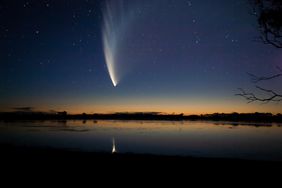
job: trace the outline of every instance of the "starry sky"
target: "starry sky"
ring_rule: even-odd
[[[242,98],[235,96],[238,88],[245,88],[254,92],[254,87],[250,82],[247,72],[263,75],[275,72],[275,66],[282,66],[282,51],[271,46],[254,41],[259,35],[256,19],[251,13],[252,9],[246,0],[126,0],[113,6],[123,6],[115,9],[120,12],[114,13],[120,23],[112,27],[120,32],[116,37],[118,41],[117,49],[118,59],[115,63],[115,68],[119,78],[118,87],[113,86],[106,63],[103,45],[103,33],[105,5],[113,1],[94,0],[1,0],[0,5],[0,111],[8,111],[17,107],[32,107],[39,111],[65,110],[71,113],[102,113],[142,111],[155,111],[169,113],[176,113],[195,114],[221,112],[282,112],[281,104],[274,103],[266,104],[255,103],[249,104]],[[281,85],[278,81],[267,83],[266,88],[274,88],[281,91]],[[121,23],[125,25],[122,29],[118,29]],[[122,0],[112,0],[116,3]]]

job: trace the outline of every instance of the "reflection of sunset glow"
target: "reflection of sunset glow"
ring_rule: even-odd
[[[108,151],[113,153],[130,153],[137,154],[141,153],[163,155],[174,155],[172,156],[182,155],[193,156],[196,152],[201,157],[230,157],[234,160],[234,157],[243,156],[256,158],[265,157],[264,159],[278,160],[281,161],[281,147],[282,139],[281,135],[282,131],[281,125],[264,126],[267,124],[247,123],[218,122],[196,121],[137,121],[99,120],[96,124],[89,120],[85,124],[81,121],[74,121],[70,120],[63,124],[59,121],[38,121],[6,122],[4,121],[0,122],[0,135],[2,140],[7,143],[18,145],[23,140],[31,146],[45,145],[47,148],[70,149],[80,146],[81,151],[91,152]],[[118,137],[120,143],[126,144],[126,147],[117,146],[116,139]],[[58,142],[54,142],[54,137],[60,138]],[[276,155],[268,155],[270,150]],[[30,139],[26,139],[26,135],[30,135]],[[240,135],[240,142],[238,142],[238,135]],[[236,151],[232,146],[236,145]],[[38,132],[46,134],[38,134]]]

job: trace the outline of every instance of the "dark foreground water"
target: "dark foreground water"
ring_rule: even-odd
[[[247,159],[274,160],[282,161],[282,124],[247,124],[219,122],[179,121],[175,122],[167,121],[33,121],[31,122],[0,122],[0,144],[10,144],[18,146],[27,146],[46,147],[84,151],[105,152],[112,152],[114,142],[116,151],[120,153],[136,153],[166,155],[176,155],[200,157],[233,158]]]

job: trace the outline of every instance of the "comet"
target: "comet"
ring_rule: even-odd
[[[118,55],[118,49],[121,45],[119,39],[121,34],[122,24],[124,18],[121,15],[121,0],[120,2],[119,0],[117,5],[117,1],[107,1],[105,5],[105,7],[103,11],[103,26],[102,30],[103,48],[105,59],[106,64],[109,75],[113,85],[115,87],[119,84],[119,79],[117,69],[118,58],[117,53]]]
[[[132,7],[128,5],[129,1],[126,3],[123,2],[123,0],[108,0],[105,4],[103,11],[103,17],[102,36],[103,48],[106,66],[108,71],[108,73],[114,87],[118,86],[124,68],[121,65],[121,61],[124,61],[125,54],[121,52],[124,46],[123,40],[126,35],[128,26],[132,20],[133,16],[132,12]],[[126,4],[128,6],[123,6]]]
[[[104,36],[103,38],[104,42],[104,51],[105,59],[109,75],[114,87],[116,87],[118,83],[117,74],[116,76],[115,67],[116,64],[115,59],[115,54],[116,50],[113,47],[109,42],[108,38]]]

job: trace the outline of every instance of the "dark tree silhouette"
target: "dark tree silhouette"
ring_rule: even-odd
[[[276,47],[277,48],[282,48],[282,1],[280,0],[250,0],[251,3],[253,8],[253,12],[256,17],[257,17],[259,28],[261,35],[259,38],[262,41],[267,44],[271,44],[271,45]]]
[[[282,48],[282,0],[250,0],[253,7],[253,11],[255,16],[257,17],[259,28],[261,35],[259,38],[261,42],[262,40],[265,44],[269,44],[277,48]],[[282,95],[277,92],[273,90],[264,88],[258,85],[262,82],[266,81],[270,81],[282,77],[282,70],[279,66],[277,68],[278,73],[268,76],[258,76],[251,73],[248,73],[258,92],[256,95],[256,93],[248,92],[241,88],[239,88],[240,93],[235,95],[244,97],[249,103],[257,101],[266,103],[271,102],[278,102],[282,101]]]

